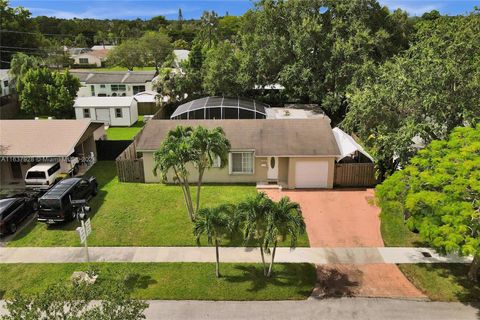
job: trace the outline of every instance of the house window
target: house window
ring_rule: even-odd
[[[8,87],[9,83],[8,80],[4,80],[4,82],[3,83],[5,88]]]
[[[254,158],[253,156],[253,152],[232,152],[231,155],[231,165],[230,170],[232,174],[253,174],[253,167],[254,169],[253,162]]]
[[[101,84],[100,87],[101,88],[106,88],[105,84]]]
[[[90,109],[86,108],[84,109],[83,110],[83,117],[86,118],[90,118]]]
[[[112,84],[111,86],[111,90],[114,91],[126,91],[126,85],[116,84]]]
[[[91,92],[92,96],[95,96],[95,89],[94,85],[90,85]]]
[[[123,117],[122,113],[122,109],[120,108],[116,108],[115,111],[115,117],[117,118],[121,118]]]
[[[146,89],[147,88],[143,85],[139,86],[134,86],[132,87],[133,91],[133,93],[134,95],[140,92],[144,92]]]
[[[79,58],[79,63],[82,64],[87,64],[89,63],[88,58]]]

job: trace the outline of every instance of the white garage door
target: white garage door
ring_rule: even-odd
[[[328,161],[322,160],[318,160],[316,161],[297,161],[295,168],[295,188],[327,188],[328,172]]]
[[[105,122],[106,123],[110,123],[110,110],[106,108],[100,108],[96,109],[96,120]]]

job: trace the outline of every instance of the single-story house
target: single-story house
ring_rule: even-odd
[[[76,65],[83,65],[87,66],[90,65],[94,65],[98,67],[101,67],[104,62],[106,61],[108,53],[108,50],[97,50],[93,51],[89,51],[82,53],[73,56],[75,66]]]
[[[334,184],[335,162],[336,158],[341,155],[330,125],[330,121],[327,117],[312,119],[250,119],[194,120],[151,120],[147,122],[144,128],[137,136],[135,140],[136,152],[142,153],[143,161],[144,182],[160,182],[160,177],[153,174],[154,161],[153,155],[169,131],[179,125],[190,126],[203,126],[209,128],[222,127],[231,144],[228,165],[224,168],[214,167],[206,172],[203,179],[207,183],[238,183],[277,184],[289,188],[332,188]],[[197,180],[196,170],[192,165],[190,179],[191,183]],[[173,174],[168,174],[168,182],[173,182]]]
[[[87,71],[71,71],[70,73],[78,78],[81,84],[81,86],[77,94],[78,97],[98,96],[132,96],[138,93],[146,91],[152,91],[152,82],[156,76],[156,71],[103,71],[99,72]]]
[[[37,163],[59,161],[63,172],[67,172],[71,169],[68,159],[74,156],[79,158],[86,166],[88,162],[92,165],[96,160],[97,153],[95,141],[104,137],[105,133],[103,124],[85,120],[0,120],[0,185],[22,184],[27,170]]]
[[[128,96],[124,97],[77,97],[74,104],[76,119],[90,119],[103,122],[108,125],[115,126],[130,126],[138,121],[138,109],[137,100],[132,96]]]

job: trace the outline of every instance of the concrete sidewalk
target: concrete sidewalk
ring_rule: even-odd
[[[231,301],[166,301],[158,300],[148,301],[149,307],[145,313],[146,318],[150,320],[170,319],[175,320],[210,320],[214,319],[223,320],[250,319],[254,320],[261,319],[289,320],[294,319],[303,320],[318,319],[327,320],[348,319],[364,320],[371,319],[408,320],[412,319],[433,320],[450,320],[454,319],[471,320],[480,318],[479,305],[468,305],[460,303],[425,302],[389,299],[347,298],[334,299],[291,301],[253,301],[249,302]],[[0,300],[0,315],[5,314],[4,302]]]
[[[319,265],[328,264],[370,264],[425,263],[468,263],[472,261],[472,257],[460,257],[455,255],[441,256],[431,249],[427,248],[366,247],[350,248],[298,248],[293,250],[283,247],[277,249],[275,261],[289,263],[311,263]],[[89,247],[90,260],[94,262],[215,262],[215,247]],[[0,263],[77,263],[86,262],[84,247],[20,247],[16,248],[0,247]],[[242,263],[258,263],[262,261],[258,248],[222,247],[220,251],[220,258],[222,262]]]

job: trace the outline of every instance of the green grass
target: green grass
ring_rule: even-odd
[[[445,301],[476,302],[480,301],[480,284],[474,285],[467,277],[469,265],[463,264],[402,264],[398,267],[414,285],[423,292],[431,299],[437,301]]]
[[[137,133],[143,128],[144,124],[144,115],[140,116],[137,122],[131,126],[129,127],[109,127],[106,132],[108,140],[132,140]]]
[[[268,279],[264,277],[261,265],[257,264],[220,264],[222,277],[217,279],[214,272],[216,264],[210,263],[106,263],[91,263],[98,269],[99,277],[95,285],[100,286],[108,282],[123,279],[134,297],[142,299],[207,300],[297,300],[306,299],[310,294],[315,283],[315,269],[313,265],[307,264],[275,264],[273,278]],[[44,291],[49,285],[68,281],[74,271],[86,271],[90,268],[85,264],[1,264],[0,269],[0,299],[11,296],[13,291],[17,290],[26,294]]]
[[[398,206],[393,202],[385,206],[380,215],[381,223],[381,233],[385,246],[394,247],[413,247],[424,246],[426,245],[421,240],[419,235],[409,230],[404,223],[403,213],[400,211]]]
[[[89,246],[195,246],[196,242],[192,232],[193,228],[186,211],[182,193],[180,187],[175,185],[132,183],[119,183],[116,175],[115,162],[99,162],[86,174],[96,176],[100,187],[99,194],[90,201],[92,220],[92,233],[89,238]],[[50,227],[42,223],[33,223],[20,232],[9,244],[9,246],[81,246],[75,229],[78,225],[77,220],[66,224]],[[202,187],[201,205],[204,207],[213,206],[223,203],[238,203],[249,195],[253,195],[257,192],[255,186],[245,185],[209,185]],[[238,234],[234,239],[222,241],[223,246],[240,246],[244,245],[241,238]],[[309,246],[308,238],[306,234],[298,238],[298,246]],[[289,245],[288,240],[281,243],[284,247]],[[193,197],[196,189],[192,188]],[[206,245],[206,241],[202,241],[202,245]]]

